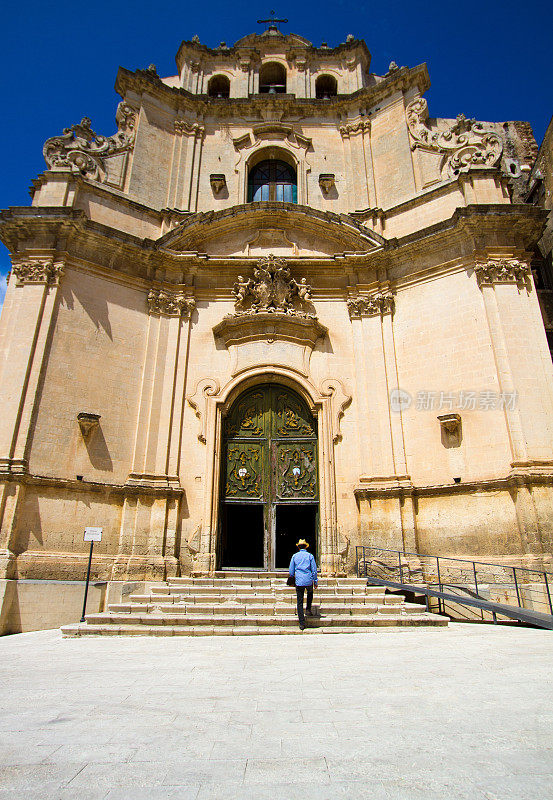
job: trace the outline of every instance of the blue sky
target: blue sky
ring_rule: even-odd
[[[46,138],[62,133],[62,129],[89,115],[95,131],[110,136],[115,130],[114,114],[118,100],[113,88],[118,65],[136,70],[155,62],[161,75],[175,74],[174,56],[181,41],[197,34],[203,43],[216,47],[222,39],[230,44],[249,32],[263,29],[255,21],[268,15],[273,5],[249,2],[234,4],[217,0],[202,3],[154,4],[140,0],[81,4],[60,0],[53,4],[29,0],[24,4],[11,2],[4,10],[0,66],[3,123],[0,127],[0,144],[3,155],[0,208],[29,204],[29,182],[45,168],[41,149]],[[331,46],[345,40],[348,32],[365,39],[372,54],[371,70],[382,75],[392,59],[400,65],[414,66],[427,61],[432,85],[427,95],[431,116],[454,117],[459,113],[482,120],[529,120],[540,143],[553,111],[553,82],[551,78],[551,34],[553,23],[552,0],[492,0],[475,6],[461,2],[389,0],[385,3],[349,2],[339,0],[299,3],[288,0],[276,6],[277,14],[290,20],[281,30],[301,34],[318,46],[325,40]],[[0,276],[4,276],[10,266],[7,250],[0,244]],[[0,277],[0,304],[4,298],[5,280]]]

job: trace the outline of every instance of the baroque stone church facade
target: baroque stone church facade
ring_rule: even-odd
[[[527,123],[431,118],[424,94],[430,85],[426,66],[390,68],[383,76],[371,73],[368,46],[352,37],[338,47],[318,46],[270,25],[267,31],[212,50],[195,39],[182,43],[176,57],[177,75],[161,78],[155,68],[117,73],[117,133],[107,137],[96,134],[86,118],[45,142],[46,171],[33,181],[31,205],[1,212],[0,231],[14,261],[0,324],[0,569],[4,579],[82,580],[86,565],[85,525],[103,527],[92,575],[106,581],[147,580],[232,568],[276,569],[286,566],[298,534],[309,538],[324,574],[353,573],[356,545],[367,544],[412,552],[468,556],[508,563],[551,564],[553,544],[553,369],[531,271],[534,250],[544,228],[546,211],[522,202],[522,187],[535,158],[535,142]]]

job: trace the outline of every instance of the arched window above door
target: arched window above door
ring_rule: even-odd
[[[260,162],[250,169],[248,180],[248,202],[265,201],[271,201],[297,203],[297,177],[295,169],[284,161],[273,159],[269,159]]]

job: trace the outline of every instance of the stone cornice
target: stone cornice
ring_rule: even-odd
[[[213,328],[214,336],[222,341],[226,347],[261,340],[271,342],[278,340],[284,340],[291,341],[302,346],[313,348],[318,340],[325,337],[328,332],[327,328],[320,323],[313,317],[302,317],[280,313],[260,312],[256,314],[244,314],[226,317]]]
[[[531,249],[540,236],[549,213],[542,209],[524,204],[505,204],[472,204],[457,208],[451,217],[402,237],[387,240],[386,249],[401,249],[414,244],[418,244],[447,232],[457,230],[477,238],[497,230],[498,224],[501,229],[501,233],[510,234],[506,242],[517,239],[523,242],[525,248]]]
[[[271,47],[275,37],[279,43],[285,43],[287,52],[291,50],[315,56],[336,56],[357,50],[370,62],[370,53],[364,39],[354,39],[350,41],[341,43],[334,47],[316,47],[303,37],[296,34],[284,34],[280,33],[271,38],[261,33],[253,33],[239,39],[235,44],[224,49],[218,48],[211,48],[197,41],[187,40],[182,41],[175,57],[178,69],[182,68],[185,53],[198,57],[206,56],[211,59],[223,59],[231,61],[238,59],[246,52],[260,56],[261,52]]]
[[[26,260],[26,243],[41,239],[41,256],[53,261],[66,259],[68,267],[72,257],[85,264],[93,264],[114,274],[150,282],[156,279],[156,270],[165,270],[169,283],[185,283],[184,276],[225,268],[235,272],[255,263],[257,257],[233,256],[209,256],[196,252],[174,252],[167,248],[174,230],[157,241],[137,237],[90,220],[83,211],[62,207],[14,207],[0,213],[0,237],[17,259]],[[298,256],[287,259],[291,266],[347,271],[352,268],[357,270],[394,269],[401,268],[403,274],[411,274],[419,254],[428,255],[435,251],[437,259],[444,248],[454,247],[461,257],[467,250],[467,238],[470,252],[485,252],[487,248],[497,246],[499,235],[505,251],[531,251],[540,236],[548,216],[548,211],[529,205],[499,204],[495,205],[471,205],[457,209],[451,217],[407,236],[390,240],[368,252],[345,252],[330,256]],[[183,224],[201,225],[208,236],[210,219],[233,215],[233,208],[225,211],[190,215]],[[303,208],[304,218],[316,218],[329,231],[331,226],[325,213]],[[352,226],[352,234],[362,225],[347,216],[330,215]],[[258,221],[254,214],[251,224]],[[367,236],[373,236],[372,232],[366,231]],[[293,210],[303,207],[290,206]],[[236,207],[245,210],[248,206]]]
[[[372,86],[360,89],[350,95],[339,95],[331,99],[300,98],[290,95],[255,95],[245,98],[209,98],[205,95],[196,95],[178,87],[168,87],[158,76],[147,70],[138,70],[134,72],[121,67],[118,72],[115,85],[116,91],[124,98],[132,93],[138,95],[147,94],[156,98],[175,110],[186,110],[194,112],[200,120],[207,116],[222,117],[252,116],[261,120],[263,111],[270,107],[291,115],[308,115],[336,117],[336,113],[345,112],[351,108],[375,105],[388,96],[398,91],[404,92],[415,86],[422,95],[429,88],[430,84],[426,63],[412,68],[403,67],[390,73]]]
[[[60,489],[64,489],[73,492],[85,493],[90,492],[108,495],[118,495],[127,496],[131,495],[170,496],[179,497],[185,494],[183,488],[175,486],[164,486],[151,484],[113,484],[96,481],[79,480],[50,476],[44,476],[33,474],[21,474],[0,472],[0,482],[6,482]]]
[[[507,476],[494,478],[470,480],[459,483],[454,483],[416,486],[407,482],[406,485],[385,485],[382,481],[375,480],[374,484],[369,480],[354,487],[354,494],[357,500],[403,496],[421,497],[430,496],[468,494],[485,491],[508,491],[518,486],[527,485],[553,485],[553,466],[548,462],[550,466],[546,469],[533,469],[530,464],[525,468],[513,469]]]

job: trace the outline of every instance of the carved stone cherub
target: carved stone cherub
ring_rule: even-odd
[[[244,311],[244,302],[249,293],[250,288],[253,282],[251,278],[244,280],[243,275],[238,275],[237,281],[233,287],[233,292],[236,299],[235,302],[235,307],[236,311]]]
[[[296,285],[296,289],[298,297],[302,302],[311,302],[311,297],[312,287],[306,282],[306,278],[302,278],[299,284],[294,281]]]

